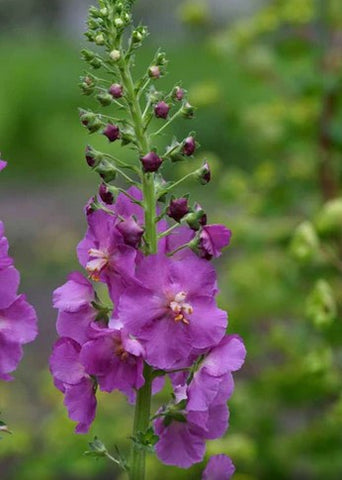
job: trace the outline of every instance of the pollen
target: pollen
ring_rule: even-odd
[[[177,293],[174,297],[174,299],[170,302],[169,306],[171,310],[174,314],[174,321],[177,323],[181,322],[186,325],[191,324],[187,317],[193,313],[193,308],[190,304],[185,302],[187,295],[187,293],[183,291]]]

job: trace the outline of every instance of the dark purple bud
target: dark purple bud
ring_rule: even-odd
[[[117,227],[123,237],[126,244],[136,248],[139,246],[142,236],[144,232],[143,228],[136,222],[132,216],[118,223]]]
[[[197,170],[196,175],[200,183],[203,185],[208,184],[211,179],[211,173],[210,168],[207,162],[205,162],[201,168]]]
[[[155,152],[151,151],[143,157],[140,160],[143,166],[145,172],[154,172],[158,170],[161,165],[163,160],[158,156]]]
[[[170,106],[166,103],[163,101],[161,101],[157,103],[154,108],[155,116],[158,118],[166,119],[168,115],[170,108]]]
[[[183,147],[183,153],[187,156],[191,156],[195,152],[196,146],[195,138],[193,136],[189,136],[184,140]]]
[[[80,113],[80,119],[82,124],[87,128],[89,132],[93,133],[97,131],[101,128],[102,124],[101,120],[94,113],[81,110]]]
[[[87,145],[85,152],[85,156],[87,163],[90,167],[94,167],[95,166],[97,162],[95,157],[93,148],[89,145]]]
[[[109,92],[113,97],[114,98],[121,98],[123,95],[123,87],[119,84],[115,83],[117,84],[112,84],[110,88],[109,87]]]
[[[92,214],[93,212],[97,210],[96,204],[96,200],[95,197],[91,197],[86,204],[84,210],[86,215],[88,216]]]
[[[161,72],[159,67],[155,65],[150,67],[149,68],[148,73],[149,77],[155,79],[159,79],[161,75]]]
[[[103,130],[103,134],[107,137],[110,142],[113,142],[119,138],[120,138],[120,131],[118,126],[116,125],[111,124],[107,124],[106,128]]]
[[[184,98],[184,94],[185,94],[184,90],[178,86],[176,86],[173,92],[173,98],[178,101],[180,101]]]
[[[167,210],[167,215],[171,218],[173,218],[176,222],[180,222],[180,221],[189,211],[188,203],[188,199],[184,197],[180,198],[172,199],[171,198],[169,206]]]
[[[99,188],[99,195],[102,201],[107,204],[113,204],[114,200],[114,196],[112,192],[109,190],[108,186],[104,183],[102,183]]]

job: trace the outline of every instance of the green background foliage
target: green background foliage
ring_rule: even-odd
[[[237,469],[236,480],[340,479],[342,474],[342,412],[341,243],[342,239],[341,160],[341,42],[342,8],[339,0],[269,1],[237,18],[228,16],[226,22],[218,21],[213,8],[215,1],[176,2],[174,11],[184,28],[176,36],[152,37],[164,27],[152,11],[151,42],[138,54],[137,72],[150,62],[157,41],[166,49],[170,61],[168,77],[159,81],[165,91],[181,78],[193,104],[199,108],[191,125],[185,120],[176,125],[173,133],[181,138],[190,130],[196,130],[201,146],[197,159],[168,167],[168,174],[175,179],[208,157],[213,171],[213,183],[201,188],[187,183],[187,191],[203,205],[211,223],[223,222],[233,230],[232,244],[217,263],[220,282],[220,306],[229,310],[229,331],[239,333],[246,342],[248,356],[243,370],[236,375],[236,389],[231,401],[231,427],[223,439],[208,443],[208,455],[224,452],[232,457]],[[85,229],[82,207],[98,186],[83,158],[88,135],[79,124],[77,106],[89,106],[89,99],[81,97],[76,83],[84,67],[79,59],[81,34],[72,39],[55,31],[10,28],[1,36],[0,143],[3,158],[9,160],[9,167],[1,174],[0,217],[4,221],[16,264],[22,273],[22,289],[38,308],[41,335],[35,343],[26,347],[24,360],[15,375],[16,382],[0,385],[0,409],[14,435],[4,435],[0,443],[0,467],[2,480],[69,480],[120,478],[113,465],[81,455],[96,434],[112,452],[116,444],[128,450],[133,411],[119,394],[101,395],[97,418],[88,436],[77,436],[48,374],[47,360],[54,338],[55,313],[49,305],[52,289],[63,282],[68,271],[77,268],[75,248]],[[151,456],[148,460],[149,480],[198,479],[203,465],[185,471],[164,466]],[[139,14],[148,25],[150,17],[141,0]],[[104,138],[90,138],[94,147],[107,148]],[[130,155],[114,145],[115,154]]]

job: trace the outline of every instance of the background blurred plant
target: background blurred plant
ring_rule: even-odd
[[[234,231],[229,254],[220,268],[222,290],[220,302],[230,313],[230,328],[244,336],[249,354],[231,403],[232,422],[228,439],[210,443],[208,455],[228,451],[237,466],[236,480],[269,479],[315,479],[339,480],[342,471],[341,322],[341,216],[341,137],[340,38],[342,7],[338,0],[321,1],[264,1],[264,7],[246,14],[238,21],[227,17],[228,28],[214,18],[208,27],[191,25],[186,46],[175,37],[171,49],[166,43],[172,68],[170,75],[165,78],[165,88],[186,77],[191,101],[199,107],[193,126],[207,151],[201,153],[210,159],[215,186],[208,185],[207,196],[201,203],[210,211],[212,221],[225,223]],[[32,383],[23,368],[19,369],[17,383],[2,388],[0,407],[15,434],[1,441],[0,450],[2,478],[30,480],[110,478],[105,462],[94,462],[79,455],[85,450],[85,441],[70,434],[73,429],[42,365],[47,363],[47,343],[52,344],[54,315],[46,306],[57,275],[62,282],[74,256],[73,247],[85,226],[73,221],[88,195],[79,186],[79,180],[94,182],[80,162],[87,137],[78,122],[79,93],[76,84],[81,65],[77,63],[79,44],[71,46],[59,38],[37,37],[35,42],[1,38],[0,55],[4,66],[0,94],[0,148],[13,162],[2,175],[8,181],[8,190],[0,192],[2,216],[6,223],[13,250],[19,252],[25,225],[25,255],[18,259],[18,266],[23,273],[23,288],[39,308],[46,335],[43,343],[29,349],[26,364],[42,369],[40,380]],[[108,448],[114,443],[113,432],[127,432],[129,412],[116,396],[100,400],[106,407],[97,420],[89,439],[99,431]],[[152,479],[198,479],[202,466],[183,473],[163,466],[155,462]],[[327,156],[334,188],[327,188],[321,161]],[[9,217],[14,206],[22,217],[21,230]],[[19,178],[35,182],[32,189],[18,187]],[[177,11],[186,23],[192,20],[181,9]],[[326,107],[332,103],[333,108],[326,118]],[[225,169],[217,177],[215,166]],[[115,412],[116,424],[108,424]],[[146,52],[144,64],[153,52]],[[211,12],[212,1],[205,2]],[[71,186],[65,194],[65,182]]]

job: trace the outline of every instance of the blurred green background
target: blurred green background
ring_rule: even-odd
[[[341,321],[342,285],[342,201],[341,197],[342,99],[342,6],[340,0],[274,0],[270,1],[216,0],[165,1],[139,0],[135,11],[136,20],[148,25],[152,34],[147,45],[138,53],[137,71],[148,65],[158,44],[166,50],[169,60],[169,75],[159,83],[166,90],[181,79],[191,101],[198,109],[193,123],[180,122],[173,130],[181,139],[193,128],[202,147],[197,158],[167,171],[174,179],[206,157],[214,170],[212,183],[201,189],[188,183],[187,190],[207,211],[210,223],[223,222],[233,230],[233,242],[217,264],[221,286],[220,305],[230,312],[230,332],[239,332],[247,344],[248,356],[244,369],[236,375],[236,390],[230,402],[231,426],[223,440],[208,442],[207,455],[223,452],[231,456],[237,468],[235,480],[342,479],[342,332]],[[40,334],[36,342],[25,347],[25,356],[11,384],[0,384],[0,411],[13,432],[0,441],[1,480],[72,480],[121,478],[112,465],[82,456],[94,434],[99,436],[111,451],[115,444],[128,448],[133,411],[119,394],[101,395],[97,418],[88,436],[77,436],[63,406],[61,394],[53,388],[46,365],[54,336],[55,313],[50,306],[51,293],[77,265],[75,248],[86,227],[81,208],[97,189],[97,178],[87,169],[83,153],[89,137],[79,123],[77,107],[89,105],[89,99],[81,96],[76,84],[85,67],[79,59],[88,4],[86,0],[0,0],[0,149],[9,166],[1,175],[0,218],[4,221],[12,255],[22,275],[21,289],[38,309]],[[148,480],[199,479],[203,464],[186,471],[166,467],[150,456]],[[102,137],[90,139],[99,148],[108,148]]]

